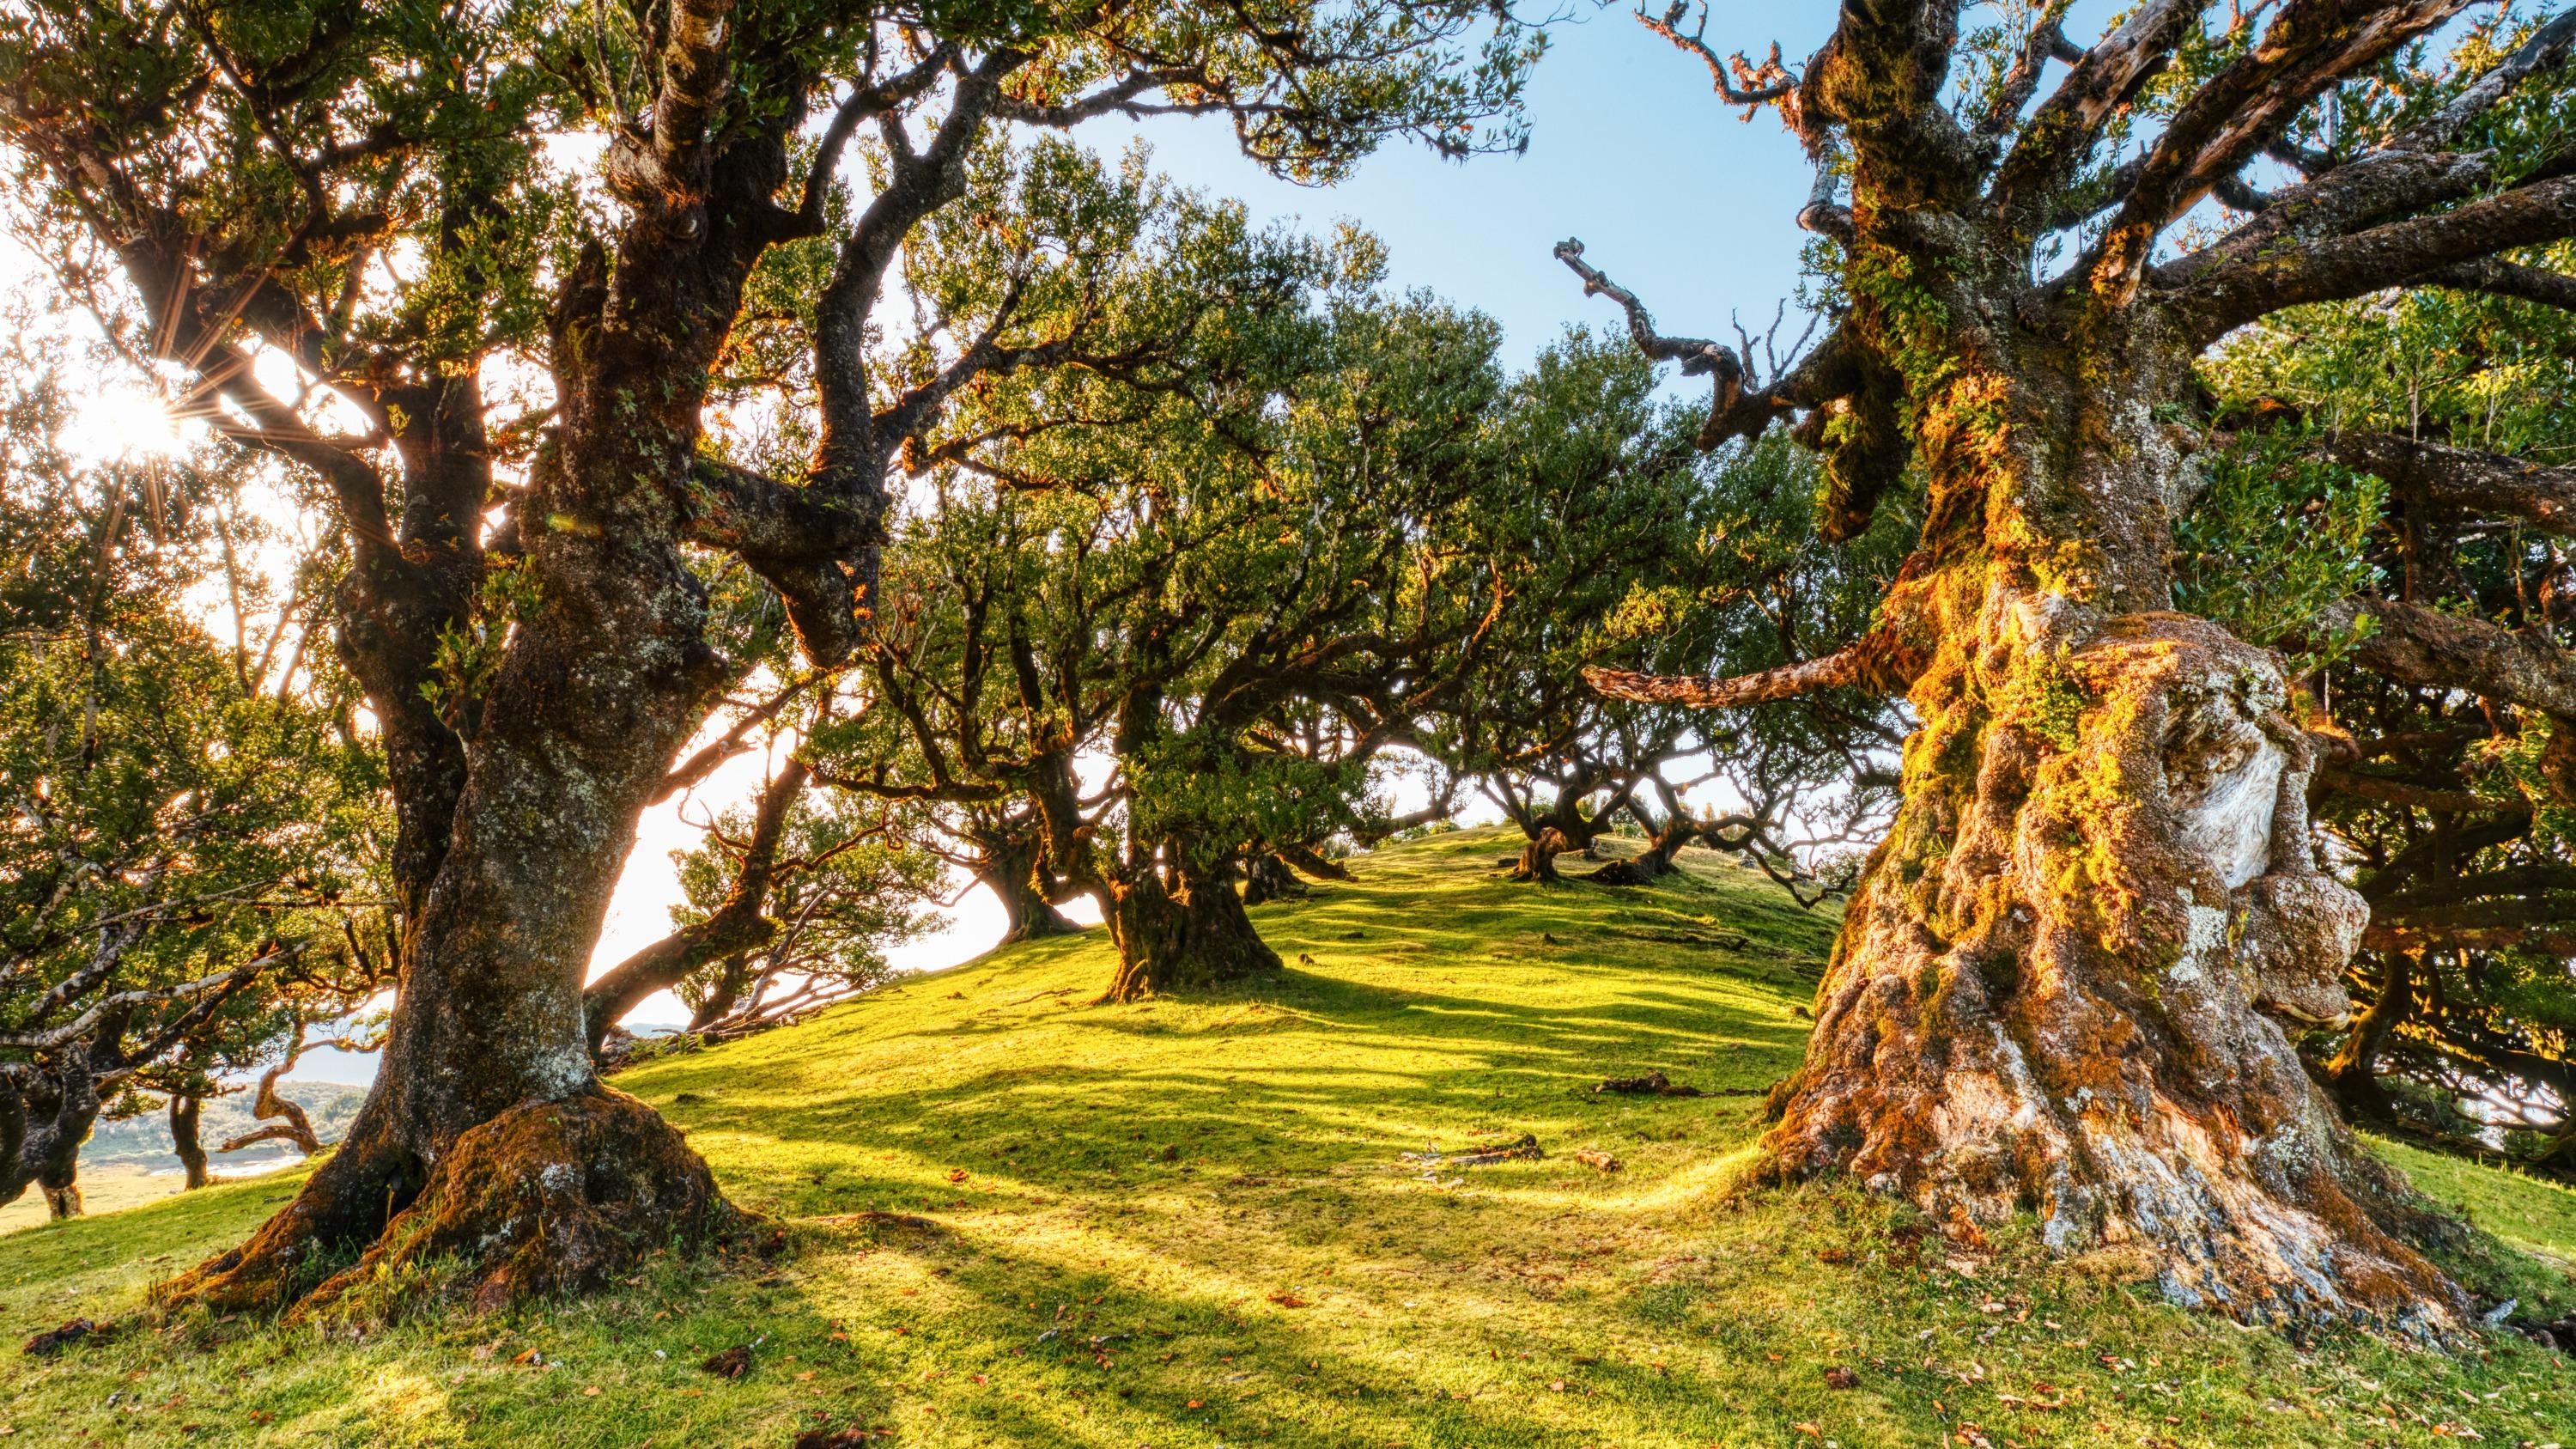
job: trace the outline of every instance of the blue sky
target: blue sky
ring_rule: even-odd
[[[1526,154],[1443,161],[1418,144],[1391,145],[1334,188],[1305,188],[1274,180],[1240,155],[1229,128],[1206,120],[1166,118],[1135,128],[1153,145],[1155,165],[1185,184],[1244,200],[1259,218],[1297,218],[1310,231],[1353,219],[1385,240],[1395,286],[1426,289],[1494,316],[1506,330],[1507,360],[1522,365],[1572,322],[1611,324],[1618,314],[1607,300],[1583,298],[1579,283],[1550,253],[1557,241],[1579,236],[1590,260],[1648,301],[1662,330],[1728,338],[1730,312],[1758,332],[1796,287],[1802,234],[1793,223],[1812,178],[1799,147],[1768,109],[1747,123],[1719,101],[1701,64],[1642,27],[1630,11],[1615,4],[1556,26],[1528,93],[1531,140]],[[1710,29],[1711,42],[1759,56],[1774,38],[1794,65],[1824,40],[1836,12],[1830,4],[1799,0],[1770,8],[1722,6]],[[1115,137],[1094,131],[1085,140],[1112,149]]]

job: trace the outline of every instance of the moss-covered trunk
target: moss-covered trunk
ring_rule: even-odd
[[[1124,1002],[1166,992],[1194,990],[1263,976],[1283,969],[1280,959],[1260,938],[1225,872],[1167,872],[1149,867],[1113,884],[1105,915],[1120,961],[1108,998]]]
[[[649,1107],[600,1086],[588,1046],[583,985],[590,957],[644,810],[725,677],[706,638],[704,593],[679,549],[699,404],[691,353],[713,344],[676,322],[661,336],[566,325],[554,344],[564,407],[520,509],[536,603],[516,621],[508,648],[467,710],[467,771],[444,854],[404,934],[401,981],[374,1085],[339,1149],[249,1243],[166,1286],[164,1297],[223,1309],[275,1307],[314,1290],[319,1265],[362,1247],[366,1255],[317,1293],[320,1301],[422,1251],[470,1245],[461,1283],[478,1302],[595,1287],[656,1247],[704,1234],[726,1211],[703,1166]],[[574,279],[569,315],[583,317],[584,280]],[[490,1214],[473,1222],[433,1220],[449,1211]],[[465,1185],[452,1179],[467,1169],[500,1177]]]
[[[1963,1237],[2028,1210],[2051,1246],[2135,1245],[2151,1255],[2168,1298],[2259,1320],[2354,1314],[2444,1320],[2466,1304],[2408,1239],[2430,1229],[2399,1181],[2355,1145],[2275,1019],[2340,1020],[2348,1008],[2339,982],[2368,915],[2360,898],[2318,870],[2304,809],[2311,751],[2288,717],[2282,662],[2210,623],[2170,612],[2171,520],[2188,498],[2186,458],[2155,412],[2188,385],[2187,350],[2161,347],[2150,317],[2115,337],[2023,338],[2021,356],[1920,358],[1911,401],[1929,492],[1924,551],[1882,617],[1920,642],[1932,660],[1910,691],[1922,725],[1904,749],[1905,802],[1857,893],[1818,997],[1808,1059],[1775,1093],[1770,1159],[1791,1175],[1836,1169],[1917,1204]]]

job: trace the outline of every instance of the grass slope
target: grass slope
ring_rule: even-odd
[[[798,1028],[636,1070],[618,1080],[684,1124],[739,1203],[788,1220],[792,1250],[771,1263],[663,1265],[620,1296],[479,1320],[432,1313],[361,1334],[221,1325],[149,1331],[51,1360],[0,1359],[0,1415],[22,1440],[56,1444],[780,1446],[812,1427],[877,1426],[894,1445],[1246,1446],[2165,1445],[2539,1444],[2576,1440],[2576,1368],[2504,1338],[2452,1355],[2346,1334],[2305,1346],[2164,1307],[2119,1253],[2050,1264],[2015,1232],[1972,1254],[1922,1236],[1907,1212],[1841,1187],[1737,1191],[1758,1128],[1759,1096],[1641,1100],[1593,1095],[1593,1082],[1657,1066],[1698,1087],[1754,1094],[1793,1064],[1831,926],[1721,863],[1650,891],[1505,886],[1486,870],[1506,842],[1462,832],[1365,859],[1357,881],[1254,914],[1292,970],[1258,993],[1094,1007],[1111,962],[1097,935],[1014,949],[890,989]],[[0,1332],[132,1309],[144,1283],[242,1235],[291,1188],[284,1176],[0,1240]],[[2576,1194],[2392,1148],[2424,1184],[2529,1251],[2576,1257]],[[1509,1142],[1529,1132],[1548,1158],[1424,1174],[1400,1151]],[[693,1367],[711,1350],[757,1340],[755,1371],[728,1383]],[[1617,1155],[1611,1174],[1573,1160],[1583,1147]],[[2519,1261],[2525,1292],[2553,1276]]]

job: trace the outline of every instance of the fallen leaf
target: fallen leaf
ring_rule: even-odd
[[[599,1386],[594,1385],[592,1386],[586,1386],[583,1391],[583,1397],[595,1397],[601,1395],[603,1391]]]
[[[1839,1390],[1855,1389],[1859,1383],[1858,1376],[1849,1367],[1835,1366],[1826,1370],[1824,1377],[1829,1387]]]
[[[1294,1308],[1308,1306],[1307,1301],[1290,1292],[1283,1292],[1268,1294],[1268,1301],[1283,1307]]]

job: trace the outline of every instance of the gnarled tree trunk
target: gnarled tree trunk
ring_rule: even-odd
[[[1246,864],[1242,903],[1248,907],[1279,900],[1303,899],[1312,892],[1299,878],[1287,861],[1274,852],[1257,852]]]
[[[647,1105],[602,1085],[594,1074],[583,988],[589,958],[644,810],[724,681],[726,668],[707,640],[705,595],[680,550],[711,494],[693,485],[707,371],[761,243],[746,218],[783,178],[783,155],[755,139],[723,170],[635,210],[620,250],[655,262],[611,275],[598,251],[561,284],[550,348],[561,406],[516,516],[540,603],[521,619],[469,718],[463,777],[433,871],[406,922],[402,978],[374,1085],[339,1149],[250,1241],[163,1286],[163,1301],[227,1310],[328,1303],[347,1287],[427,1254],[459,1254],[461,1287],[478,1304],[600,1286],[658,1247],[704,1238],[730,1216],[704,1164]],[[800,595],[789,610],[809,636],[846,626],[806,612]],[[357,1264],[321,1283],[319,1264],[363,1244]],[[365,653],[364,619],[343,617],[343,649]]]
[[[1920,637],[1931,659],[1910,694],[1924,724],[1905,750],[1905,803],[1858,891],[1819,994],[1809,1057],[1778,1091],[1766,1151],[1783,1173],[1839,1170],[1914,1202],[1963,1234],[2029,1209],[2052,1247],[2134,1243],[2152,1252],[2168,1297],[2260,1320],[2355,1314],[2441,1322],[2467,1305],[2408,1238],[2428,1226],[2397,1179],[2354,1144],[2274,1017],[2333,1023],[2348,1013],[2340,980],[2368,917],[2361,898],[2318,870],[2304,810],[2311,748],[2289,718],[2281,663],[2212,624],[2168,612],[2171,518],[2189,495],[2182,456],[2153,420],[2154,405],[2183,391],[2189,352],[2160,344],[2151,318],[2129,318],[2126,337],[2059,352],[2026,335],[2018,367],[1949,366],[1912,384],[1930,492],[1926,558],[1883,616]]]
[[[1220,873],[1182,874],[1176,884],[1167,884],[1162,870],[1147,867],[1130,879],[1112,882],[1105,917],[1121,959],[1107,999],[1126,1002],[1165,992],[1198,989],[1260,977],[1282,970],[1280,958],[1259,937],[1231,883]]]
[[[77,1185],[78,1155],[103,1108],[92,1057],[96,1044],[74,1043],[52,1062],[0,1080],[0,1205],[17,1200],[32,1186],[44,1195],[52,1218],[75,1216],[81,1212],[81,1196]]]
[[[1049,898],[1040,869],[1041,843],[1034,833],[1023,837],[999,837],[981,842],[984,861],[975,878],[993,894],[1005,912],[1006,927],[1000,943],[1005,944],[1077,934],[1083,928],[1062,913]]]
[[[1556,885],[1564,879],[1554,866],[1554,858],[1576,848],[1561,829],[1549,824],[1526,840],[1523,851],[1506,878],[1514,881]]]

